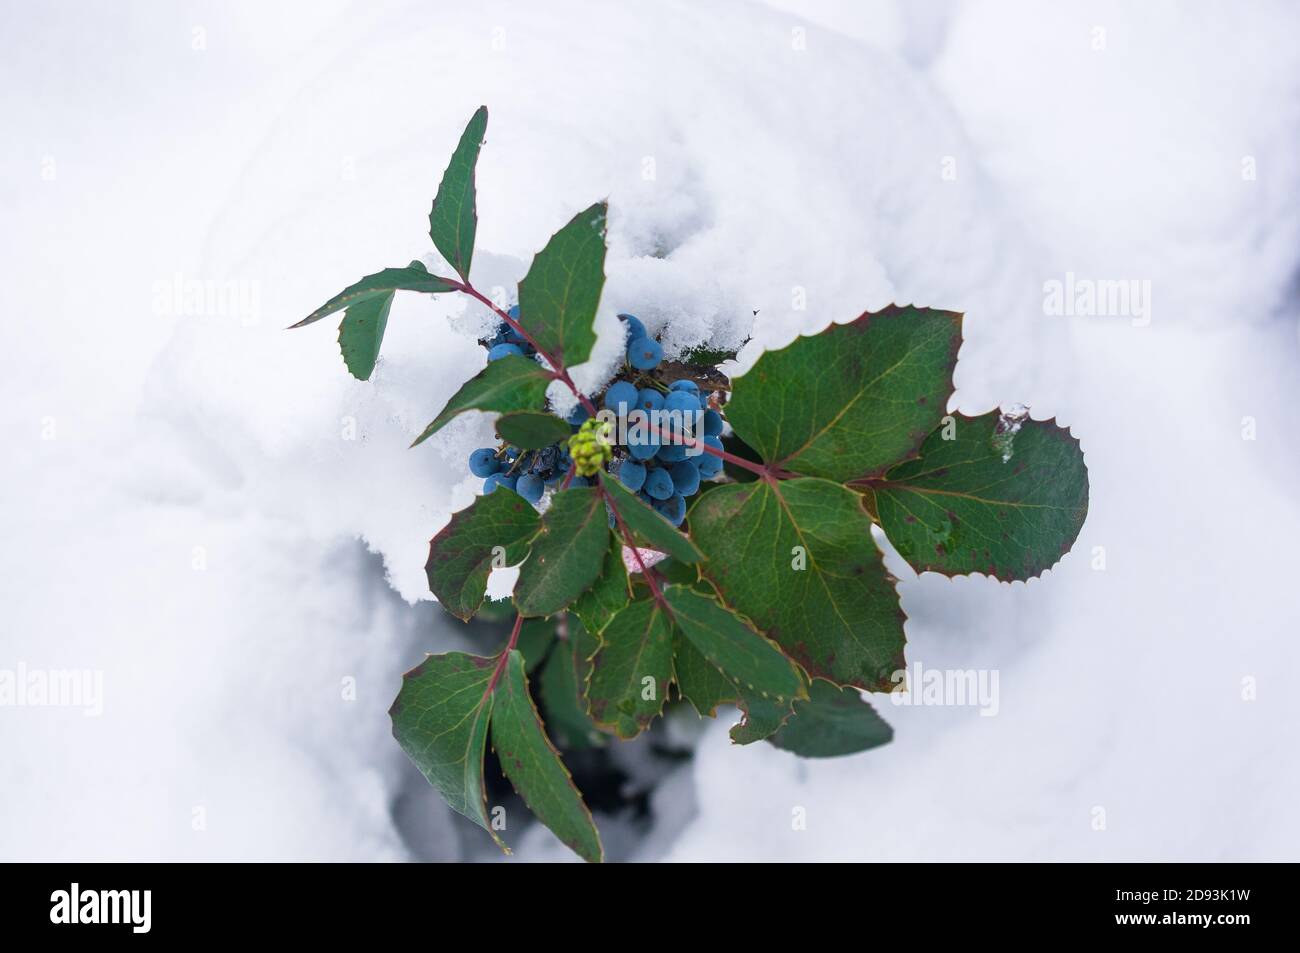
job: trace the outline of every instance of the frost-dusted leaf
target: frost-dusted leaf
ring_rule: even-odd
[[[517,610],[525,616],[548,616],[564,608],[585,592],[598,577],[607,551],[608,525],[602,497],[596,488],[580,487],[556,493],[541,520],[541,529],[532,542],[530,557],[523,563],[514,593]]]
[[[683,351],[680,357],[680,362],[684,364],[707,366],[715,366],[729,360],[734,360],[737,356],[741,347],[748,343],[748,337],[737,348],[716,348],[703,345],[689,348]]]
[[[729,680],[695,648],[693,644],[678,630],[674,634],[674,654],[673,663],[676,680],[681,697],[689,701],[701,717],[715,717],[719,705],[738,702],[739,694],[734,684]]]
[[[619,480],[602,471],[599,475],[600,484],[625,524],[643,545],[666,553],[684,563],[697,562],[703,557],[698,548],[686,535],[680,532],[666,519],[625,488]]]
[[[952,439],[946,441],[941,427],[923,443],[919,457],[891,469],[882,480],[871,483],[883,529],[898,551],[917,571],[932,570],[948,575],[978,572],[1006,581],[1031,579],[1056,563],[1074,545],[1088,508],[1088,478],[1082,452],[1071,432],[1050,421],[1023,420],[1002,422],[996,411],[975,418],[957,417]]]
[[[514,492],[502,487],[497,492],[477,497],[470,506],[454,514],[448,524],[431,540],[429,556],[425,567],[430,590],[446,610],[467,621],[480,608],[494,559],[500,567],[517,564],[528,554],[528,542],[537,532],[540,520],[534,508]]]
[[[570,614],[570,642],[557,646],[548,659],[540,677],[540,696],[546,712],[546,720],[550,734],[560,747],[567,749],[583,749],[605,745],[607,738],[598,729],[587,713],[585,699],[582,694],[585,687],[586,656],[581,659],[581,669],[576,657],[584,651],[595,652],[599,642],[582,638],[580,623]]]
[[[491,737],[503,771],[532,812],[568,847],[589,862],[601,862],[603,854],[599,836],[590,813],[572,779],[543,728],[540,717],[530,696],[523,657],[513,650],[506,661],[505,669],[494,691]]]
[[[340,324],[338,340],[345,363],[350,373],[359,380],[367,380],[373,371],[382,342],[390,310],[395,293],[389,293],[367,298],[350,306]]]
[[[433,293],[455,290],[458,286],[449,280],[430,274],[422,262],[415,260],[404,268],[389,268],[363,278],[327,302],[290,328],[303,327],[340,310],[353,307],[368,300],[389,295],[400,290]]]
[[[598,725],[612,730],[622,739],[634,738],[661,713],[667,691],[673,676],[673,648],[671,623],[657,602],[649,599],[632,603],[612,618],[601,635],[601,645],[591,660],[591,669],[586,691],[591,716]]]
[[[514,446],[524,449],[541,449],[567,439],[572,433],[570,425],[564,420],[549,413],[533,411],[517,411],[501,415],[496,422],[496,432],[501,439]]]
[[[537,254],[519,287],[521,322],[542,350],[569,368],[587,360],[595,341],[594,321],[604,281],[606,203],[600,202],[581,212],[552,237],[542,251]]]
[[[476,233],[476,201],[475,168],[487,125],[488,114],[486,106],[480,106],[467,125],[443,175],[430,212],[430,236],[436,248],[463,279],[468,280]]]
[[[961,316],[955,312],[892,306],[878,313],[865,313],[849,324],[833,325],[816,335],[799,338],[785,348],[764,353],[750,370],[735,380],[726,415],[735,432],[767,461],[801,474],[842,481],[879,474],[911,454],[940,422],[952,390],[952,374],[961,340]]]
[[[433,421],[424,429],[411,446],[420,444],[460,413],[470,410],[493,411],[503,413],[518,411],[535,410],[543,405],[546,389],[552,377],[534,360],[518,355],[510,355],[489,363],[478,375],[465,383]]]
[[[824,680],[814,678],[809,691],[809,698],[795,703],[793,716],[768,740],[775,746],[803,757],[834,757],[862,752],[889,742],[893,736],[893,730],[855,688],[839,688]]]
[[[773,643],[738,616],[715,599],[682,586],[674,585],[665,588],[663,592],[677,628],[704,657],[741,688],[753,691],[778,703],[804,696],[803,681],[795,666]]]
[[[459,653],[431,656],[404,676],[402,687],[389,712],[393,725],[393,733],[400,746],[452,808],[487,830],[505,851],[506,847],[492,829],[487,816],[483,774],[483,761],[493,701],[489,688],[496,660]]]
[[[890,674],[904,667],[904,617],[894,585],[870,532],[871,524],[858,495],[844,486],[817,479],[793,479],[775,484],[765,481],[721,486],[699,497],[688,515],[691,534],[707,558],[702,570],[717,586],[727,604],[744,615],[812,675],[873,690],[890,690]]]
[[[627,569],[622,556],[622,546],[616,534],[611,533],[600,576],[593,585],[574,602],[571,608],[589,632],[598,635],[611,618],[631,601]]]

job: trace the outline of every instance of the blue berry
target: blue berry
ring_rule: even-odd
[[[662,394],[653,388],[644,388],[639,391],[638,398],[638,407],[648,412],[662,409],[664,404],[664,398]]]
[[[618,381],[609,387],[604,396],[604,406],[620,416],[624,416],[637,406],[638,396],[637,388],[631,383],[624,381]]]
[[[485,480],[484,487],[484,493],[489,494],[495,491],[498,487],[503,486],[514,491],[518,480],[517,476],[499,472],[491,475]]]
[[[722,433],[724,422],[721,414],[714,410],[710,409],[704,411],[703,426],[703,436],[718,436]]]
[[[654,369],[662,359],[663,353],[662,346],[654,340],[644,336],[640,336],[633,339],[629,344],[627,350],[627,357],[630,364],[636,369],[646,371]]]
[[[697,395],[686,391],[676,390],[668,393],[664,401],[663,409],[667,411],[679,411],[685,413],[693,414],[700,409]]]
[[[668,499],[674,492],[674,484],[668,471],[662,468],[657,468],[650,471],[647,475],[644,486],[644,491],[651,497],[658,500]]]
[[[660,448],[657,454],[657,459],[665,463],[674,464],[686,460],[688,453],[688,447],[683,443],[666,444]]]
[[[627,340],[632,341],[639,337],[647,337],[645,326],[636,316],[626,313],[621,313],[617,316],[627,325],[628,335]]]
[[[721,458],[707,453],[703,453],[695,459],[702,478],[706,479],[717,475],[723,468],[723,462]],[[705,436],[704,443],[717,449],[723,449],[719,438],[712,436]]]
[[[508,315],[517,322],[520,317],[520,306],[517,303],[508,309]]]
[[[639,440],[629,435],[627,446],[630,456],[637,460],[648,460],[654,457],[660,447],[659,441],[652,437],[644,437]]]
[[[666,518],[673,526],[679,526],[685,518],[686,506],[684,497],[678,493],[674,493],[666,499],[653,503],[654,509]]]
[[[590,479],[576,474],[569,485],[570,488],[581,487],[588,487],[592,485]]]
[[[673,464],[669,471],[676,492],[683,496],[691,496],[698,491],[700,483],[700,471],[696,462],[690,458]]]
[[[625,487],[634,492],[640,490],[646,481],[647,474],[646,467],[632,459],[625,459],[620,465],[618,472],[618,477]]]
[[[503,343],[495,345],[489,350],[488,357],[489,362],[495,361],[510,355],[524,356],[524,352],[517,344],[511,343]]]
[[[540,502],[544,488],[544,481],[537,475],[533,473],[526,473],[518,479],[515,489],[528,502],[535,505]]]
[[[485,478],[500,470],[500,463],[496,456],[496,452],[490,448],[481,448],[472,452],[469,457],[469,470],[474,476]]]
[[[583,405],[580,402],[566,417],[567,422],[577,428],[591,416]]]
[[[699,394],[699,387],[693,380],[687,379],[680,379],[669,385],[670,391],[683,391],[695,394]]]

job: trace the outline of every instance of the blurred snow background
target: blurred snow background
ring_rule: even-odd
[[[0,485],[0,665],[103,670],[104,715],[57,708],[0,708],[0,855],[7,859],[484,857],[392,744],[386,712],[403,669],[462,638],[424,598],[427,540],[474,492],[463,457],[490,429],[473,419],[413,452],[405,446],[483,357],[468,333],[483,316],[454,301],[398,298],[378,371],[366,385],[345,375],[328,322],[290,335],[281,330],[359,275],[428,254],[426,208],[464,120],[482,102],[492,114],[480,168],[478,284],[509,287],[552,231],[598,196],[612,200],[605,329],[626,309],[682,342],[756,334],[742,365],[764,348],[896,300],[966,311],[956,407],[971,414],[1017,400],[1074,428],[1092,471],[1092,512],[1072,555],[1029,586],[915,575],[891,555],[909,619],[909,661],[930,667],[998,669],[1001,710],[883,706],[896,742],[859,758],[804,763],[768,746],[731,747],[725,718],[703,727],[697,756],[657,789],[652,829],[630,833],[600,817],[620,856],[647,859],[1294,859],[1300,850],[1299,696],[1287,687],[1300,657],[1300,600],[1290,561],[1297,531],[1300,208],[1298,11],[1281,3],[743,2],[637,4],[136,2],[4,6],[0,223],[3,404],[11,426]],[[1151,319],[1045,315],[1043,284],[1070,273],[1089,279],[1150,281]],[[169,293],[176,282],[234,283],[235,297],[199,308]],[[618,344],[607,334],[580,380],[598,384]],[[532,829],[521,856],[558,857],[553,839]]]

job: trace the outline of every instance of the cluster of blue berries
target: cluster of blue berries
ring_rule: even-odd
[[[531,357],[536,356],[536,351],[523,336],[503,321],[494,335],[483,342],[488,348],[488,361],[491,362],[512,355]],[[520,315],[519,305],[509,308],[508,315],[517,322]]]
[[[702,481],[717,476],[722,470],[722,459],[709,453],[692,452],[684,442],[673,442],[654,428],[626,429],[626,444],[614,446],[609,470],[622,484],[676,526],[685,520],[686,500],[698,492]],[[674,411],[703,426],[692,431],[692,436],[721,451],[724,421],[722,415],[693,379],[680,379],[669,383],[649,374],[662,363],[663,347],[648,335],[642,322],[632,314],[619,314],[627,329],[626,355],[629,372],[609,385],[603,396],[603,406],[624,421],[635,411]],[[469,470],[484,481],[485,494],[505,485],[536,506],[547,489],[558,486],[574,463],[567,442],[538,450],[521,451],[516,447],[480,448],[469,456]],[[528,356],[536,352],[512,329],[504,323],[494,336],[482,342],[489,348],[489,362],[513,353]],[[580,404],[566,419],[576,433],[590,415]],[[575,474],[569,486],[591,486],[591,479]],[[518,306],[508,312],[517,320]],[[669,435],[679,435],[676,426]]]

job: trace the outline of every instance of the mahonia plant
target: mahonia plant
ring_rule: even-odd
[[[601,393],[583,394],[569,372],[590,357],[604,278],[606,204],[592,204],[556,233],[530,264],[513,308],[501,309],[470,282],[476,227],[475,166],[488,122],[484,107],[472,117],[442,177],[429,217],[431,240],[455,276],[434,275],[420,262],[369,274],[293,327],[343,311],[338,340],[349,372],[365,381],[373,370],[396,292],[469,295],[496,314],[484,369],[463,385],[414,442],[418,444],[469,409],[496,413],[499,445],[473,451],[468,469],[485,480],[484,492],[432,539],[426,568],[430,589],[445,609],[463,620],[501,608],[484,597],[491,569],[519,565],[509,639],[497,655],[432,654],[407,674],[390,713],[397,742],[454,809],[479,824],[506,850],[487,805],[483,765],[489,742],[523,802],[570,848],[590,862],[604,857],[598,830],[553,741],[568,749],[636,737],[673,701],[686,700],[704,717],[731,703],[744,713],[730,735],[740,745],[763,740],[807,758],[867,751],[893,736],[861,692],[891,691],[905,665],[905,613],[872,531],[878,526],[914,570],[1028,581],[1054,564],[1075,542],[1087,512],[1089,480],[1078,441],[1053,421],[995,411],[972,417],[946,413],[962,332],[959,312],[893,305],[765,353],[733,382],[715,366],[735,354],[699,349],[664,363],[662,346],[633,314],[619,315],[628,344],[622,372]],[[574,394],[579,406],[564,419],[547,411],[547,389],[556,380]]]

